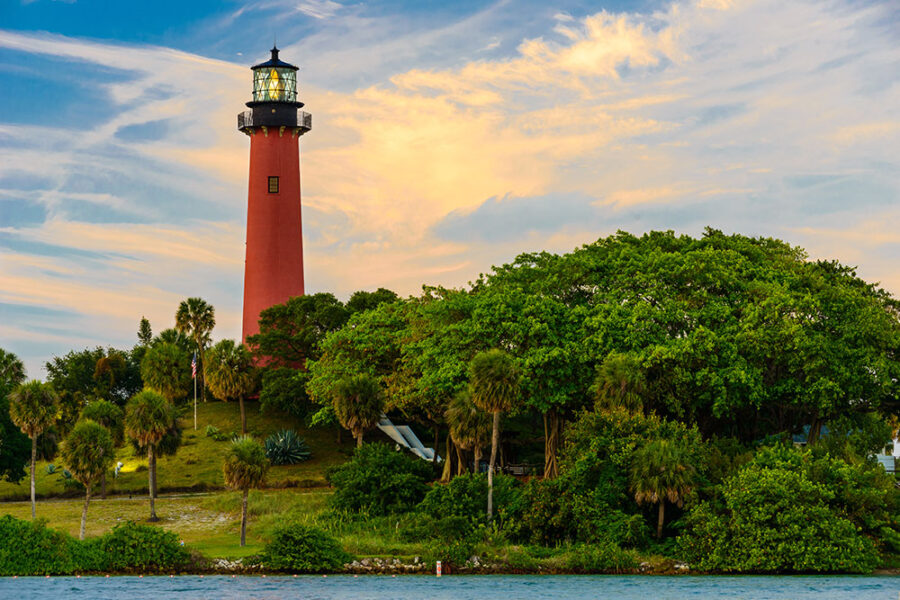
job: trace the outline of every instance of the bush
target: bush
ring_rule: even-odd
[[[0,576],[63,575],[110,570],[147,572],[171,570],[182,566],[187,562],[188,553],[178,542],[174,533],[167,532],[157,527],[128,523],[115,527],[113,531],[101,537],[79,541],[66,533],[46,528],[46,521],[40,519],[34,522],[16,519],[8,515],[0,517]]]
[[[565,565],[569,570],[579,573],[605,573],[612,572],[617,573],[636,568],[638,564],[634,556],[628,552],[611,543],[584,545],[575,546],[565,554]]]
[[[273,465],[289,465],[303,462],[311,458],[311,453],[304,439],[298,436],[296,432],[292,430],[285,429],[270,435],[265,442],[265,452],[267,457]]]
[[[67,534],[47,528],[45,520],[39,519],[33,522],[20,520],[6,514],[0,518],[0,576],[57,575],[67,575],[83,570],[76,560],[79,556],[77,548],[79,542]]]
[[[894,531],[888,524],[896,517],[881,512],[893,510],[896,494],[892,488],[879,489],[874,480],[866,480],[866,468],[853,467],[826,455],[817,459],[812,452],[781,447],[762,450],[755,459],[722,485],[722,504],[705,502],[694,507],[687,516],[685,533],[677,540],[685,557],[701,569],[728,572],[871,572],[880,562],[875,542],[876,530],[865,536],[866,528],[880,525]],[[883,504],[875,507],[873,500]]]
[[[451,516],[462,517],[474,523],[485,522],[488,485],[486,474],[465,474],[453,478],[450,482],[444,485],[436,484],[430,489],[416,510],[435,518],[443,518]],[[494,478],[494,492],[495,522],[502,526],[512,507],[518,505],[520,482],[513,477],[497,473]]]
[[[356,512],[365,512],[372,515],[383,515],[410,510],[422,500],[428,490],[427,483],[433,475],[432,464],[397,451],[384,444],[369,443],[356,450],[352,459],[346,463],[330,470],[325,477],[336,488],[330,502],[335,509]]]
[[[637,511],[637,507],[632,505],[623,481],[613,476],[591,489],[582,490],[570,472],[565,472],[561,477],[554,480],[531,480],[522,490],[518,506],[512,508],[513,517],[509,526],[510,535],[526,543],[548,545],[577,542],[592,543],[609,543],[629,547],[642,547],[650,538],[650,528],[642,513],[622,511],[621,506]]]
[[[352,560],[351,556],[342,549],[336,540],[321,530],[297,524],[290,524],[276,530],[271,541],[267,544],[262,555],[262,561],[267,569],[300,573],[311,573],[334,572],[342,569],[343,565]]]
[[[158,527],[129,522],[115,526],[110,533],[104,536],[101,541],[102,548],[111,569],[123,571],[168,571],[182,567],[188,562],[189,555],[185,548],[180,545],[175,533],[164,530]]]
[[[205,435],[215,441],[225,441],[229,439],[229,435],[223,432],[217,427],[213,425],[207,425],[205,431]]]

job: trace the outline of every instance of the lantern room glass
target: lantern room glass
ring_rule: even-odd
[[[296,80],[296,73],[294,69],[274,67],[254,68],[254,79],[253,102],[296,102],[297,95]]]

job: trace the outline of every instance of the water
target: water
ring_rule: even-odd
[[[424,576],[328,576],[274,577],[186,576],[160,577],[69,577],[0,579],[0,598],[22,600],[59,600],[76,597],[97,600],[170,600],[207,599],[238,600],[494,600],[587,600],[598,599],[635,600],[669,600],[699,598],[726,598],[730,600],[811,599],[819,600],[870,599],[897,600],[900,593],[900,578],[887,576],[783,576],[773,577],[751,576],[732,577],[660,576],[447,576],[440,578]]]

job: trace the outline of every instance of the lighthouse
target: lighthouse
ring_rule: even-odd
[[[238,129],[250,138],[250,151],[242,339],[259,332],[259,313],[272,305],[286,302],[289,298],[304,294],[304,284],[299,147],[299,138],[311,129],[311,114],[300,110],[304,104],[297,99],[297,67],[279,59],[279,50],[274,47],[269,60],[252,67],[253,81],[252,100],[245,104],[249,109],[238,114]]]

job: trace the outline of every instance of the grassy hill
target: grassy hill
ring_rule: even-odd
[[[198,405],[198,430],[194,432],[192,412],[180,421],[184,431],[182,444],[176,455],[158,458],[158,484],[160,492],[193,492],[223,489],[222,459],[229,441],[216,441],[205,435],[206,425],[213,425],[226,434],[240,433],[239,404],[213,401]],[[353,445],[345,434],[345,444],[337,444],[337,430],[319,428],[307,429],[301,421],[282,413],[260,413],[258,403],[248,402],[246,406],[248,433],[261,440],[278,429],[291,428],[304,438],[312,451],[312,459],[297,465],[271,467],[267,481],[270,487],[314,487],[326,485],[324,474],[329,467],[344,462],[351,453]],[[116,479],[111,469],[107,477],[107,494],[123,495],[145,494],[148,487],[147,455],[135,455],[130,443],[117,450],[117,460],[125,464]],[[60,463],[56,460],[57,472],[48,474],[48,462],[42,461],[37,464],[36,490],[39,497],[46,498],[82,494],[65,487]],[[18,484],[0,481],[0,500],[29,499],[29,481],[27,476]]]

